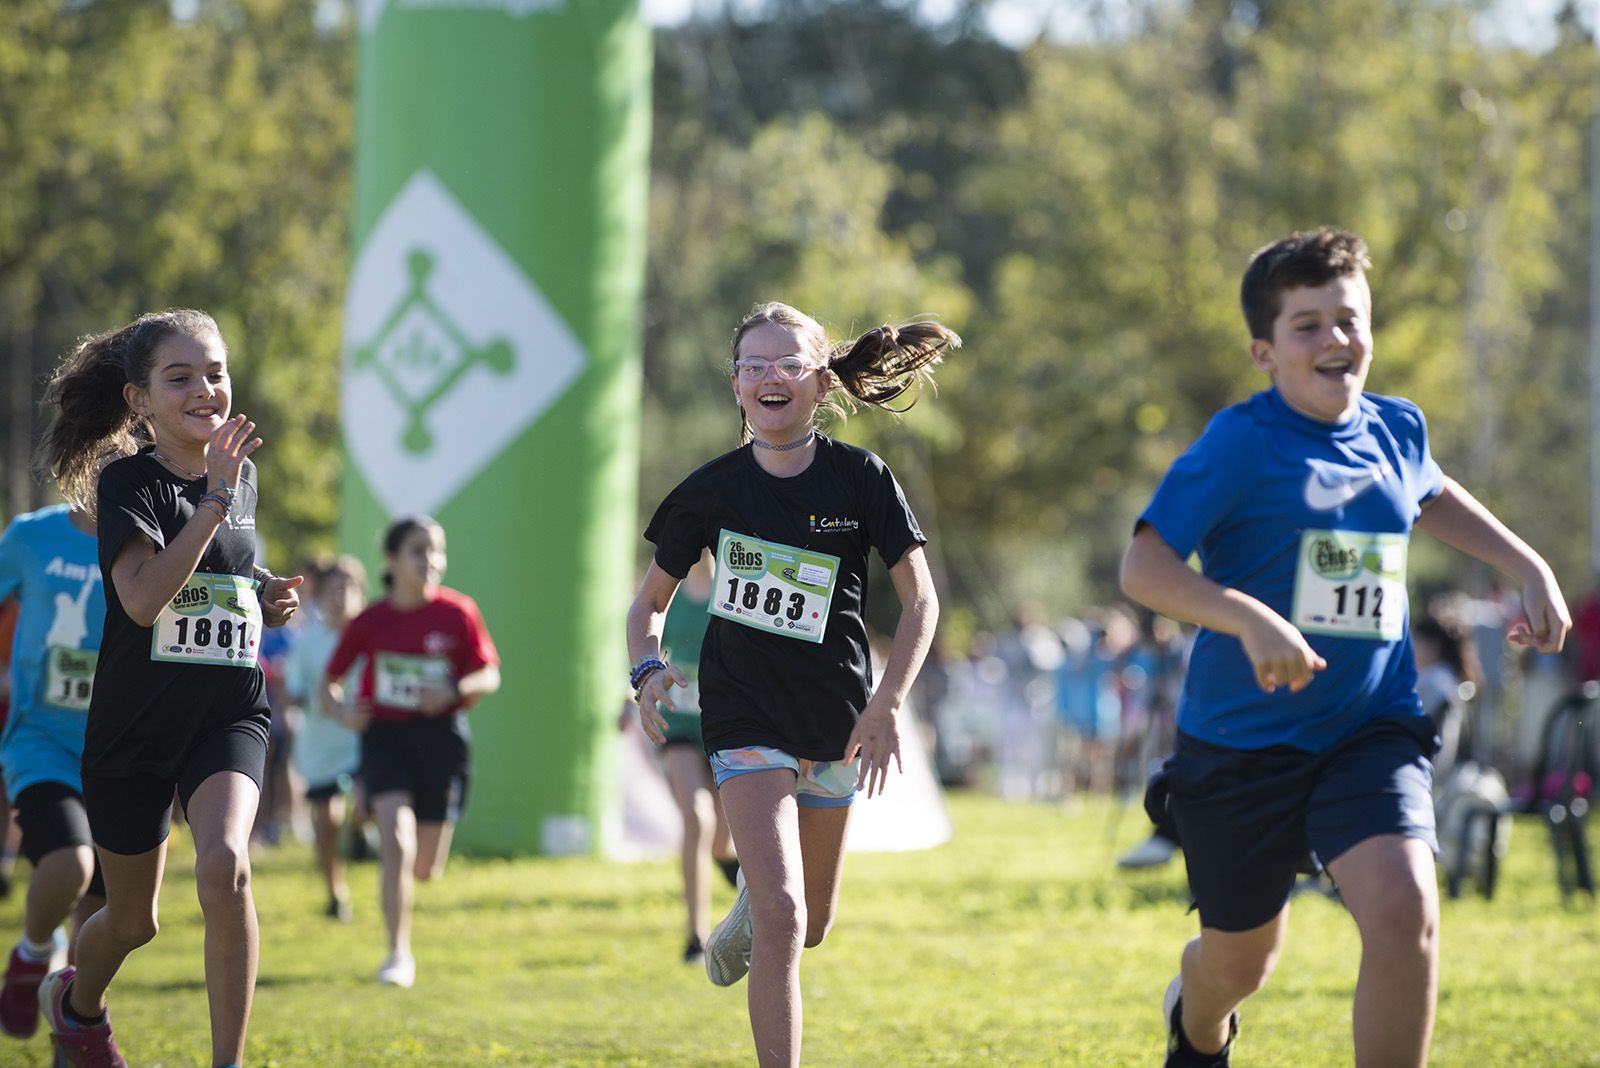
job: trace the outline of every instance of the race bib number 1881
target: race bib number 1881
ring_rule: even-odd
[[[1407,601],[1406,578],[1408,539],[1404,534],[1317,530],[1306,530],[1302,536],[1297,567],[1293,622],[1302,632],[1387,641],[1397,640],[1403,635]]]
[[[161,611],[153,628],[151,660],[227,666],[255,666],[257,659],[263,618],[253,579],[235,575],[197,572]]]
[[[714,584],[708,610],[711,614],[760,630],[814,643],[822,642],[841,561],[836,557],[723,530],[719,537]]]

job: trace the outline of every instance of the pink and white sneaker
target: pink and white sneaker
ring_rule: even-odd
[[[13,1038],[26,1039],[36,1032],[39,1019],[39,986],[49,970],[49,961],[30,961],[23,957],[19,947],[12,950],[0,990],[0,1032]]]
[[[108,1011],[102,1023],[91,1026],[79,1026],[66,1019],[66,999],[76,972],[72,966],[46,975],[38,990],[40,1004],[51,1025],[54,1048],[52,1068],[128,1068],[128,1063],[119,1052],[113,1037]]]

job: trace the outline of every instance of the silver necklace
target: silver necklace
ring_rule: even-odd
[[[151,454],[175,472],[191,480],[196,480],[205,477],[206,472],[195,473],[190,471],[162,454],[156,449],[152,447]]]
[[[804,447],[815,439],[816,433],[813,428],[804,438],[782,445],[774,445],[752,436],[752,445],[771,451],[778,452],[789,451]]]

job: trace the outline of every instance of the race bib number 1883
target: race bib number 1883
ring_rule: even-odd
[[[841,561],[836,557],[723,530],[719,537],[714,584],[708,610],[711,614],[760,630],[814,643],[822,642]]]
[[[1387,641],[1397,640],[1403,635],[1407,601],[1406,578],[1408,539],[1404,534],[1347,531],[1307,530],[1302,534],[1296,577],[1293,622],[1302,632]]]

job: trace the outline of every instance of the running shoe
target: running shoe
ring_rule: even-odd
[[[351,901],[348,897],[336,897],[329,899],[324,911],[325,917],[344,923],[350,923],[353,919],[353,907]]]
[[[1163,1013],[1167,1026],[1168,1036],[1165,1068],[1229,1068],[1231,1050],[1239,1030],[1238,1012],[1231,1014],[1228,1040],[1221,1050],[1213,1054],[1202,1054],[1192,1048],[1182,1031],[1181,1010],[1182,976],[1180,972],[1169,985],[1163,998]]]
[[[378,969],[377,978],[378,984],[410,989],[414,985],[416,968],[415,960],[411,957],[392,956]]]
[[[51,1025],[54,1048],[52,1068],[128,1068],[128,1063],[118,1051],[113,1035],[108,1011],[99,1024],[87,1026],[70,1023],[65,1016],[67,995],[75,975],[75,968],[68,967],[45,976],[39,988],[40,1003]]]
[[[0,1032],[13,1038],[26,1039],[36,1032],[39,1019],[39,985],[50,970],[49,961],[30,961],[22,956],[20,946],[11,952],[0,993]]]
[[[728,916],[712,930],[705,952],[705,967],[710,981],[717,986],[730,986],[748,973],[753,933],[749,896],[742,869],[737,876],[737,896]]]
[[[701,963],[705,956],[705,948],[699,936],[693,936],[687,941],[683,956],[684,963],[689,964]]]
[[[1153,834],[1145,840],[1126,853],[1117,861],[1118,867],[1125,869],[1143,869],[1163,866],[1171,860],[1179,849],[1177,843],[1158,834]]]

